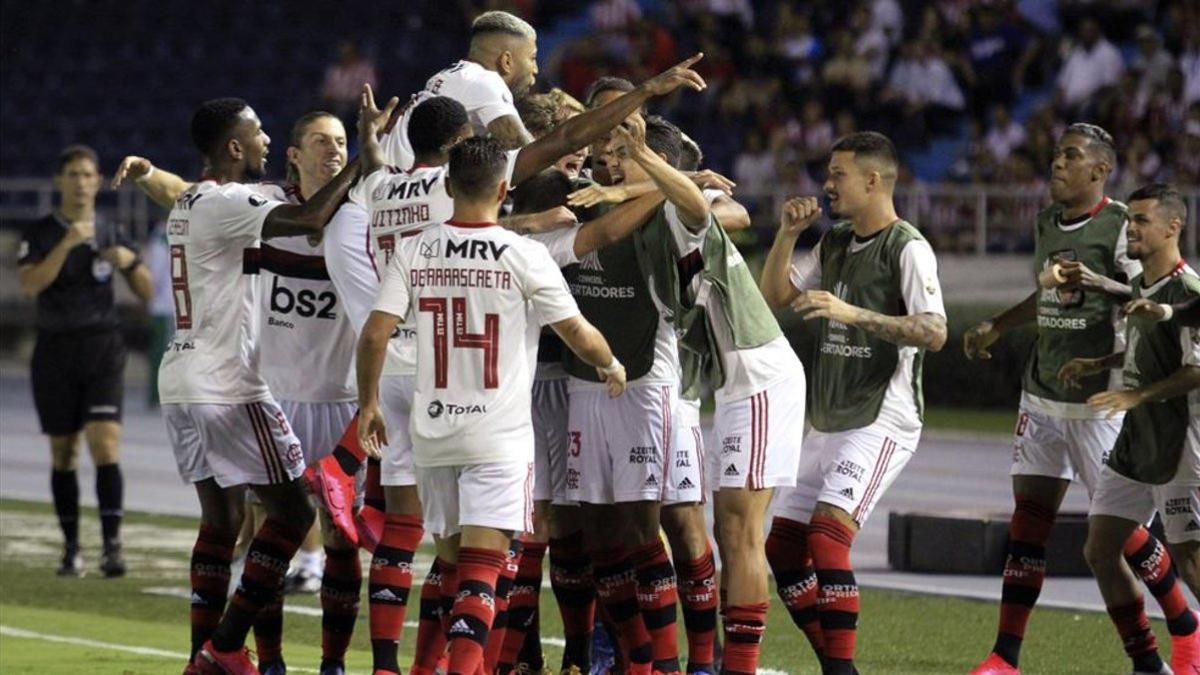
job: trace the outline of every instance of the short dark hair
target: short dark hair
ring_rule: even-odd
[[[1063,133],[1063,137],[1069,134],[1081,136],[1088,139],[1094,147],[1098,149],[1105,161],[1109,163],[1110,167],[1115,168],[1117,155],[1114,141],[1110,133],[1098,125],[1088,123],[1078,122],[1069,125]]]
[[[522,182],[520,186],[513,191],[512,213],[516,215],[535,213],[566,205],[568,195],[574,190],[574,185],[569,177],[558,169],[549,168]]]
[[[201,104],[193,115],[190,127],[192,139],[195,146],[205,157],[212,158],[221,145],[230,137],[240,114],[249,105],[243,99],[229,97],[208,100]]]
[[[435,96],[422,101],[413,110],[409,118],[407,135],[415,155],[419,156],[440,152],[469,121],[466,109],[460,102],[445,96]]]
[[[546,134],[554,128],[555,120],[558,110],[558,102],[549,94],[535,94],[524,97],[516,102],[516,108],[519,116],[527,131],[536,138]]]
[[[1142,186],[1129,195],[1128,202],[1144,200],[1156,200],[1161,208],[1167,212],[1170,218],[1178,218],[1182,222],[1186,223],[1187,217],[1187,204],[1180,191],[1172,185],[1167,183],[1158,182]]]
[[[455,198],[476,199],[486,198],[501,182],[507,161],[507,156],[503,146],[497,139],[490,137],[471,137],[457,144],[450,150],[449,157],[448,182]]]
[[[703,161],[704,156],[702,150],[694,140],[685,134],[681,134],[681,154],[678,168],[682,171],[698,171]]]
[[[598,78],[589,85],[585,91],[584,97],[584,101],[588,108],[593,107],[596,97],[601,93],[608,91],[628,92],[635,90],[635,85],[627,79],[614,76],[603,76]]]
[[[682,133],[678,127],[658,115],[652,115],[645,118],[646,128],[646,146],[656,153],[664,155],[667,162],[672,167],[679,168],[682,152]]]
[[[91,161],[98,171],[99,169],[99,163],[98,156],[94,149],[84,144],[73,144],[67,146],[60,151],[56,160],[57,166],[56,175],[61,175],[68,164],[80,159],[86,159]]]
[[[866,158],[882,162],[891,172],[890,178],[895,179],[898,173],[899,163],[897,151],[891,140],[884,134],[873,131],[862,131],[849,134],[837,140],[831,148],[831,152],[850,152],[855,154],[855,159]]]

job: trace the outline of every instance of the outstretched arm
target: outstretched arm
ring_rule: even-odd
[[[615,129],[613,143],[617,144],[617,152],[634,161],[645,170],[665,199],[676,207],[681,223],[691,231],[699,231],[707,226],[710,209],[709,203],[698,186],[646,145],[645,138],[645,123],[640,114],[634,114],[623,124]]]
[[[1200,327],[1200,296],[1196,296],[1176,304],[1160,304],[1146,298],[1139,298],[1125,305],[1123,310],[1125,314],[1155,321],[1162,321],[1177,318],[1180,324],[1189,327]]]
[[[316,234],[321,233],[343,201],[350,188],[359,175],[360,162],[357,157],[328,183],[303,204],[298,205],[288,204],[277,206],[268,214],[263,224],[262,238]]]
[[[614,356],[609,345],[603,335],[580,314],[570,318],[550,324],[552,328],[568,347],[586,363],[596,368],[601,377],[608,383],[608,395],[615,398],[624,392],[626,381],[625,368]]]
[[[1200,387],[1200,366],[1185,365],[1166,378],[1136,389],[1100,392],[1089,398],[1087,404],[1100,412],[1108,412],[1109,417],[1131,409],[1144,402],[1161,401],[1182,396]]]
[[[386,429],[380,407],[378,392],[378,385],[386,355],[388,340],[400,322],[400,317],[374,309],[365,323],[358,343],[356,357],[356,371],[358,388],[359,420],[358,432],[360,445],[373,457],[379,457],[379,446],[387,444]]]
[[[632,91],[628,92],[599,108],[578,115],[558,126],[548,134],[522,147],[514,168],[513,183],[517,185],[551,165],[560,158],[592,143],[604,136],[633,113],[640,109],[649,98],[667,94],[684,85],[698,91],[706,86],[702,78],[690,67],[704,56],[697,54],[666,71],[644,82]]]
[[[846,303],[833,294],[826,291],[805,291],[792,306],[807,319],[825,318],[858,327],[884,340],[902,346],[911,346],[939,352],[945,342],[947,333],[945,317],[934,313],[924,313],[900,316],[885,315]]]
[[[535,140],[524,126],[519,117],[511,114],[494,119],[487,127],[489,134],[500,142],[506,150],[510,150],[525,147]]]
[[[662,202],[662,196],[655,191],[611,209],[596,219],[585,223],[576,234],[573,251],[576,258],[581,258],[590,252],[620,241],[647,222]]]
[[[362,164],[361,175],[365,177],[384,166],[384,153],[378,139],[379,131],[379,125],[384,121],[390,119],[399,102],[398,97],[392,97],[382,111],[377,108],[372,89],[369,84],[364,84],[360,97],[360,108],[357,128],[360,147],[360,156]]]
[[[1018,304],[991,318],[976,325],[964,333],[963,342],[964,352],[969,359],[978,358],[984,360],[992,358],[988,348],[998,340],[1001,335],[1008,331],[1032,321],[1036,318],[1038,296],[1041,291],[1035,291]]]
[[[123,159],[112,179],[111,187],[117,190],[128,178],[151,199],[162,208],[170,209],[181,194],[193,185],[178,175],[166,170],[156,167],[146,158],[130,155]]]

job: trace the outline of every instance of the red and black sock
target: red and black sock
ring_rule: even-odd
[[[705,554],[693,560],[675,560],[679,589],[678,593],[682,607],[688,646],[688,672],[698,669],[709,671],[714,663],[718,604],[714,555],[710,547],[706,547]]]
[[[499,661],[501,666],[514,667],[518,658],[527,656],[525,648],[531,637],[537,638],[538,628],[538,607],[542,578],[542,564],[547,548],[545,543],[533,541],[526,541],[523,548],[516,577],[513,583],[509,601],[507,629]],[[537,657],[541,658],[540,639],[537,639]],[[521,661],[534,665],[528,658],[521,658]]]
[[[1055,521],[1055,510],[1017,494],[1015,509],[1011,520],[1004,569],[998,633],[993,651],[1012,666],[1017,667],[1023,637],[1031,613],[1038,599],[1046,574],[1045,546]]]
[[[320,597],[322,609],[322,663],[326,665],[333,663],[343,663],[352,637],[359,608],[362,579],[361,562],[357,550],[325,547],[326,555]]]
[[[803,631],[818,658],[824,655],[824,642],[817,605],[817,578],[812,558],[808,550],[808,537],[809,529],[806,524],[777,516],[773,521],[770,533],[766,542],[766,556],[776,581],[778,594],[796,626]]]
[[[373,555],[369,577],[369,625],[372,647],[374,669],[395,672],[399,672],[397,657],[398,643],[403,626],[412,580],[412,560],[423,535],[423,523],[421,517],[387,513],[382,538]]]
[[[814,515],[810,521],[808,542],[818,581],[818,610],[824,642],[824,670],[831,675],[853,672],[859,605],[859,591],[850,560],[850,551],[855,533],[850,527],[831,517]]]
[[[435,558],[421,588],[419,611],[419,621],[415,649],[414,665],[411,669],[412,675],[432,675],[445,649],[445,633],[442,623],[442,591],[443,573],[448,564],[440,558]]]
[[[283,595],[281,587],[274,598],[260,609],[254,619],[253,626],[253,633],[258,661],[263,665],[282,661],[283,609]]]
[[[1135,602],[1123,606],[1106,608],[1122,640],[1126,654],[1131,658],[1135,672],[1144,672],[1157,673],[1163,669],[1163,663],[1157,649],[1157,643],[1144,608],[1144,600],[1139,597]]]
[[[652,639],[652,662],[654,671],[672,673],[680,671],[677,630],[677,614],[678,592],[676,574],[661,539],[657,538],[652,542],[631,550],[630,561],[635,570],[637,582],[636,595],[644,623]]]
[[[120,537],[120,527],[123,515],[123,478],[118,462],[96,466],[95,487],[104,545],[109,546],[119,543]]]
[[[290,561],[295,554],[306,534],[307,526],[302,530],[270,516],[252,541],[247,553],[245,566],[236,592],[212,638],[215,647],[221,652],[239,650],[244,644],[246,636],[260,610],[270,604],[278,595]]]
[[[623,548],[598,549],[593,554],[595,583],[599,602],[603,604],[609,616],[616,626],[617,638],[623,652],[628,655],[629,673],[638,675],[649,674],[653,658],[652,639],[643,618],[637,596],[638,587],[636,571],[628,554]]]
[[[52,470],[51,477],[51,488],[55,511],[64,537],[65,546],[78,549],[79,491],[76,469],[62,471],[58,470]]]
[[[590,558],[584,549],[582,532],[576,532],[562,538],[552,538],[549,543],[550,581],[563,623],[565,644],[562,665],[563,670],[574,666],[585,672],[590,671],[590,653],[596,610],[596,592]]]
[[[377,459],[372,458],[368,460],[366,477],[364,489],[364,506],[370,506],[380,511],[385,511],[386,504],[384,492],[381,482],[381,461]]]
[[[724,623],[723,630],[725,640],[721,671],[721,675],[752,675],[756,674],[768,606],[766,603],[747,605],[730,605],[723,612]]]
[[[192,553],[190,566],[191,600],[190,618],[191,626],[191,651],[192,657],[211,636],[219,623],[225,608],[230,582],[230,570],[237,533],[225,533],[201,524]]]
[[[457,570],[457,596],[452,606],[448,636],[450,653],[448,675],[476,675],[477,671],[483,672],[484,656],[490,629],[495,614],[494,605],[497,580],[505,563],[506,555],[498,551],[465,547],[460,549]]]
[[[1196,615],[1188,608],[1188,602],[1178,581],[1168,549],[1144,527],[1139,526],[1125,543],[1123,553],[1130,568],[1140,577],[1162,608],[1170,634],[1174,636],[1185,636],[1194,633],[1197,628]]]
[[[523,548],[519,539],[512,539],[496,582],[494,614],[484,657],[484,668],[487,673],[493,673],[500,660],[506,638],[509,621],[509,607],[512,588],[518,572]]]

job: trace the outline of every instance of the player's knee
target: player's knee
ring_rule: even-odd
[[[76,469],[78,462],[78,451],[77,434],[61,436],[54,436],[50,437],[52,468],[57,471],[68,471]]]
[[[1200,540],[1168,544],[1172,558],[1178,569],[1180,574],[1188,585],[1193,588],[1200,586]]]
[[[1107,536],[1093,526],[1089,531],[1083,550],[1085,560],[1093,572],[1104,571],[1120,563],[1123,542]]]

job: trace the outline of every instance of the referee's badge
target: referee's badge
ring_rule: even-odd
[[[112,277],[113,271],[113,267],[111,263],[104,259],[99,257],[94,257],[92,264],[92,274],[96,281],[103,282],[108,280]]]

